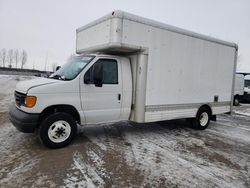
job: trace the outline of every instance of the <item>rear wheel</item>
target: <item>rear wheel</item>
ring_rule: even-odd
[[[236,96],[234,98],[234,106],[239,106],[240,102],[239,98],[240,97]]]
[[[211,116],[211,112],[209,108],[205,107],[201,107],[198,111],[196,117],[192,119],[192,124],[195,129],[203,130],[207,128],[210,122]]]
[[[77,125],[75,119],[69,114],[62,112],[58,112],[53,114],[46,117],[42,122],[39,129],[39,137],[43,144],[50,148],[59,148],[63,147],[67,145],[73,140],[76,135],[77,131]]]

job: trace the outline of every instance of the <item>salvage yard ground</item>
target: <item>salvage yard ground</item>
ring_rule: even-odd
[[[193,130],[185,120],[172,121],[143,124],[138,124],[123,122],[110,125],[80,127],[78,135],[74,142],[66,148],[54,150],[48,149],[41,144],[35,134],[25,134],[18,131],[12,126],[8,119],[8,107],[13,99],[13,92],[17,81],[31,78],[12,76],[0,76],[0,187],[96,187],[167,187],[250,187],[250,104],[244,104],[234,109],[233,115],[221,115],[217,117],[217,122],[211,122],[210,126],[204,131]]]

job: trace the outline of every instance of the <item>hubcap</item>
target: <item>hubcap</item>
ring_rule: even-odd
[[[49,128],[48,132],[48,136],[51,141],[57,143],[63,142],[69,137],[71,132],[71,128],[68,122],[61,120],[54,122]]]
[[[209,117],[207,112],[203,112],[200,116],[200,125],[203,126],[204,126],[208,123]]]

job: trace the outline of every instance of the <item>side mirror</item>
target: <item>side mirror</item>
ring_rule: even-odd
[[[102,87],[103,81],[103,65],[100,63],[95,63],[93,67],[93,80],[96,87]]]
[[[84,83],[86,84],[90,84],[90,75],[89,71],[85,73],[84,78]]]
[[[61,67],[62,66],[57,66],[56,69],[56,71],[60,69]]]

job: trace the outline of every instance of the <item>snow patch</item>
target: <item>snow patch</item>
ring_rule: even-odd
[[[236,114],[238,114],[246,116],[250,116],[250,108],[249,111],[235,111]]]
[[[74,187],[78,186],[82,187],[95,188],[96,186],[103,187],[104,185],[104,181],[90,165],[86,163],[82,155],[78,152],[76,152],[73,156],[73,162],[71,170],[74,173],[71,173],[67,174],[67,178],[65,181],[66,186],[69,187]]]
[[[0,112],[5,112],[9,110],[9,106],[14,102],[14,93],[17,82],[34,78],[34,77],[23,76],[7,75],[0,75],[0,84],[1,88],[0,93]]]

